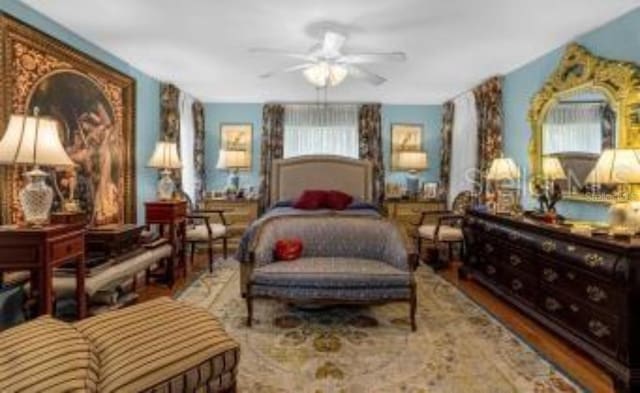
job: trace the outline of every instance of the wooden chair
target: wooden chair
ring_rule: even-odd
[[[228,238],[227,221],[224,215],[225,211],[221,209],[196,210],[190,197],[184,192],[183,196],[188,203],[186,237],[186,243],[190,244],[191,248],[190,255],[190,263],[194,264],[195,251],[197,244],[206,244],[208,249],[209,265],[210,272],[213,272],[214,253],[213,252],[215,241],[222,241],[223,255],[225,259],[228,257]],[[220,223],[212,222],[210,214],[217,214],[220,219]]]
[[[466,210],[471,207],[473,200],[472,192],[466,191],[459,194],[455,197],[451,210],[443,211],[423,211],[419,221],[416,226],[415,236],[417,240],[417,247],[418,255],[422,255],[422,244],[424,240],[434,249],[439,250],[441,244],[446,244],[448,251],[448,261],[452,259],[454,246],[458,246],[462,255],[464,252],[464,241],[462,230],[462,223]],[[427,218],[432,217],[431,222],[435,215],[435,223],[426,223]],[[438,263],[434,263],[434,268],[438,268],[445,267]]]

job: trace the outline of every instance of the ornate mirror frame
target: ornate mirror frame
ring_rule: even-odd
[[[532,99],[528,117],[532,131],[529,147],[529,155],[530,173],[537,179],[541,178],[542,146],[542,129],[544,120],[549,110],[563,97],[579,90],[588,90],[601,92],[605,94],[609,100],[612,108],[616,113],[616,138],[618,147],[640,147],[640,66],[634,63],[607,59],[593,55],[587,49],[576,43],[571,43],[567,48],[558,66],[548,79],[542,88]]]

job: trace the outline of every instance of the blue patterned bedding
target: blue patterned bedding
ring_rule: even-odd
[[[280,202],[273,208],[251,224],[244,233],[240,241],[236,254],[236,259],[241,262],[248,261],[249,257],[250,248],[256,235],[260,227],[265,223],[272,220],[286,219],[288,217],[295,217],[306,216],[317,217],[321,219],[328,216],[333,217],[339,216],[350,217],[368,217],[366,218],[377,217],[382,218],[380,212],[372,205],[360,202],[354,203],[348,208],[344,210],[334,210],[326,209],[308,210],[296,209],[292,207],[290,203],[284,202]],[[335,225],[340,225],[338,220]]]

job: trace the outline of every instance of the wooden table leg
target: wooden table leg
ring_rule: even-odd
[[[77,258],[76,269],[76,297],[77,319],[80,320],[86,318],[87,306],[85,291],[85,259],[84,255]]]
[[[175,230],[176,230],[175,226],[172,222],[169,226],[169,243],[171,244],[172,248],[170,259],[169,263],[167,267],[167,279],[169,287],[172,288],[175,282],[175,272],[177,255],[176,238],[175,240],[176,235]]]
[[[43,270],[42,274],[39,275],[39,304],[39,315],[47,314],[48,315],[53,315],[52,278],[53,271],[51,266],[48,263]]]
[[[179,239],[178,239],[180,246],[180,263],[182,264],[184,276],[185,280],[188,275],[188,265],[186,262],[186,220],[182,220],[179,226],[179,235],[178,233]]]

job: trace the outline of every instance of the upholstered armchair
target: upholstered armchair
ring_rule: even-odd
[[[186,236],[186,242],[191,246],[190,257],[191,264],[194,264],[195,249],[198,244],[207,244],[209,264],[209,270],[213,272],[214,252],[214,246],[216,241],[222,241],[223,255],[225,259],[228,257],[228,248],[227,221],[225,215],[225,211],[221,209],[206,209],[208,210],[195,209],[192,201],[186,193],[182,193],[188,204]],[[211,217],[212,214],[218,214],[221,223],[212,222]]]
[[[422,243],[425,242],[436,249],[442,244],[446,244],[448,251],[448,259],[451,260],[454,246],[459,246],[462,253],[464,253],[464,246],[462,228],[462,222],[466,211],[472,204],[473,198],[471,192],[465,191],[456,196],[453,203],[452,210],[442,211],[425,211],[421,213],[420,221],[418,221],[416,233],[418,255],[422,255]],[[441,267],[435,264],[434,267]]]

